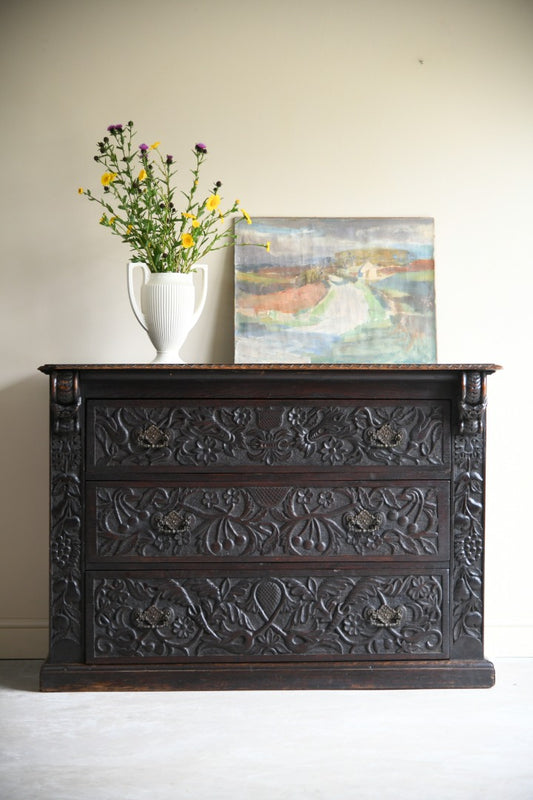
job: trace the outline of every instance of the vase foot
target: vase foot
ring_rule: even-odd
[[[184,360],[183,360],[179,354],[175,353],[162,352],[158,352],[155,357],[151,363],[154,364],[185,364]]]

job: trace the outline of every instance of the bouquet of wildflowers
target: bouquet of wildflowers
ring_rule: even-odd
[[[197,199],[200,171],[207,154],[206,144],[197,143],[193,151],[195,162],[192,172],[193,180],[190,190],[181,192],[185,199],[184,208],[180,211],[176,206],[175,189],[171,183],[176,171],[173,155],[163,156],[159,149],[160,142],[135,146],[134,123],[130,121],[127,125],[115,124],[108,127],[108,134],[98,144],[98,153],[94,158],[104,169],[101,179],[103,190],[102,197],[95,196],[89,189],[79,188],[78,193],[99,204],[104,209],[99,223],[108,228],[130,246],[133,261],[145,262],[152,272],[173,272],[188,273],[211,251],[231,246],[237,240],[232,225],[228,226],[227,220],[236,214],[251,225],[250,217],[237,200],[226,210],[221,209],[220,180],[215,183],[210,193],[203,199]],[[270,250],[268,241],[263,247]]]

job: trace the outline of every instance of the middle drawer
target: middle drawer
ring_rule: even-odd
[[[211,481],[207,485],[162,482],[155,486],[140,482],[97,482],[89,484],[87,502],[87,560],[93,562],[125,561],[130,562],[238,559],[245,560],[324,558],[359,560],[393,559],[415,561],[443,561],[449,557],[449,483],[445,481],[396,481],[392,484],[366,482],[268,486]]]

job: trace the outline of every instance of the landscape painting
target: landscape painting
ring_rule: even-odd
[[[251,226],[243,221],[236,226],[237,240],[235,251],[235,363],[362,363],[389,364],[430,363],[436,361],[436,333],[434,277],[434,221],[429,218],[254,218]],[[269,248],[249,246],[269,242]]]

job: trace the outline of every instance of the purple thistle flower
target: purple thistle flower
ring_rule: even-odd
[[[206,145],[200,142],[195,145],[195,148],[197,152],[206,154],[207,152],[207,150]]]
[[[122,124],[112,124],[107,127],[107,131],[113,134],[116,133],[120,132],[124,129]]]
[[[173,162],[173,156],[171,155],[167,155],[166,158],[166,163],[168,164],[172,164]]]
[[[149,150],[149,146],[145,143],[143,143],[139,145],[139,149],[140,149],[142,154],[144,154]]]

